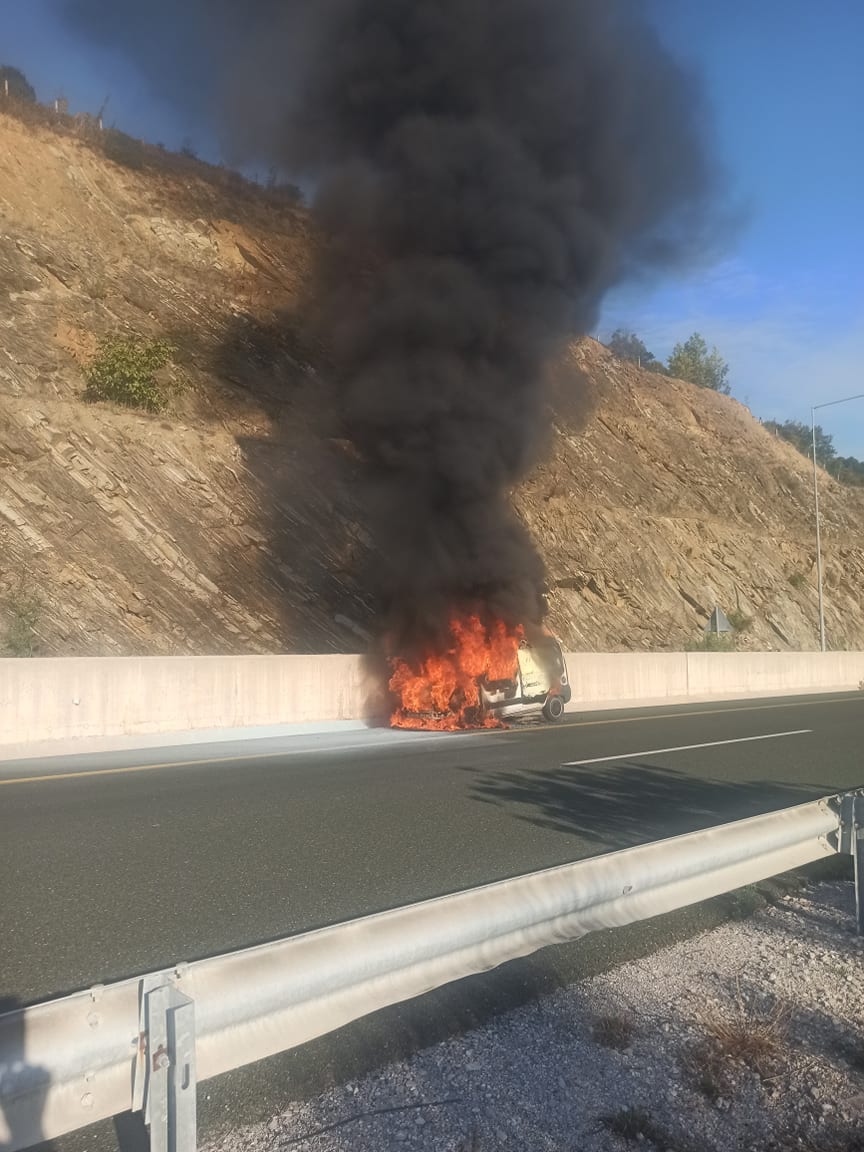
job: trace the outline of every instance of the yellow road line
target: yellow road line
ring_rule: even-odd
[[[269,759],[287,756],[283,748],[280,752],[251,754],[239,756],[229,756],[217,758],[205,758],[182,761],[128,766],[115,768],[95,769],[52,774],[39,774],[20,778],[0,779],[0,786],[18,784],[39,783],[48,781],[63,780],[98,776],[126,774],[164,769],[181,768],[197,765],[209,765]]]
[[[233,756],[200,758],[188,760],[49,774],[37,774],[18,778],[0,779],[0,787],[5,786],[113,775],[121,775],[165,769],[174,769],[197,766],[248,762],[282,758],[292,754],[283,747],[278,751]],[[648,716],[574,722],[559,724],[556,729],[619,725],[627,723],[646,723],[662,720],[745,712],[756,712],[801,707],[801,701],[794,703],[782,703],[752,707],[745,706],[664,713]],[[364,745],[306,749],[303,754],[327,751],[334,753],[379,747],[390,749],[393,745]],[[524,734],[532,729],[513,728],[484,731],[482,735],[497,736]],[[819,705],[861,702],[864,698],[855,696],[816,701]]]

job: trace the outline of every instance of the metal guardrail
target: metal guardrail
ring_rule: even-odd
[[[195,1146],[195,1102],[197,1082],[292,1048],[372,1012],[551,945],[672,911],[842,851],[855,856],[858,928],[864,934],[864,793],[852,793],[541,871],[252,948],[106,986],[0,1016],[0,1148],[13,1152],[129,1110],[143,1110],[151,1128],[152,1152],[192,1152]]]

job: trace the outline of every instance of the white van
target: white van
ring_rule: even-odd
[[[554,637],[547,635],[531,643],[526,640],[521,641],[518,656],[518,669],[514,680],[480,683],[481,701],[484,711],[502,720],[540,714],[549,722],[560,722],[572,694],[562,647]]]

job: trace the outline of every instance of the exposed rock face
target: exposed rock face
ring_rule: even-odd
[[[551,621],[575,649],[679,648],[699,635],[715,603],[752,621],[737,638],[738,647],[761,649],[810,649],[818,646],[812,466],[794,448],[772,436],[737,400],[625,365],[593,341],[572,349],[570,361],[588,375],[597,403],[583,431],[573,435],[559,401],[551,453],[526,486],[525,515],[545,555],[551,575]],[[860,490],[845,488],[820,471],[826,599],[826,627],[832,648],[857,648],[864,639],[864,607],[860,596],[864,577],[864,499]]]
[[[0,647],[24,600],[37,602],[34,627],[37,650],[48,655],[363,650],[371,620],[359,573],[368,545],[351,485],[352,447],[332,438],[325,387],[290,318],[310,266],[312,243],[303,213],[247,189],[231,193],[191,162],[173,172],[122,168],[78,140],[0,116]],[[714,603],[753,619],[738,644],[758,648],[816,647],[815,549],[811,483],[806,459],[767,433],[737,401],[636,370],[589,339],[574,347],[555,373],[551,434],[544,461],[512,497],[549,565],[551,623],[570,647],[587,649],[678,648],[697,637]],[[168,376],[179,387],[166,414],[151,416],[82,401],[83,367],[101,335],[123,331],[170,338],[177,350]],[[823,476],[827,624],[832,647],[864,647],[864,494]],[[592,404],[573,403],[587,390]]]

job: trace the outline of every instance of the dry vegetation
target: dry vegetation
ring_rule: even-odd
[[[296,206],[303,200],[300,191],[292,182],[279,180],[277,173],[269,172],[267,182],[262,184],[223,164],[212,164],[197,157],[189,146],[176,152],[127,134],[112,126],[104,126],[96,116],[86,113],[71,114],[61,108],[13,98],[3,99],[0,94],[0,111],[32,127],[46,128],[55,134],[79,141],[106,159],[135,171],[148,171],[173,179],[203,181],[241,201],[258,202],[268,206]]]
[[[630,1046],[636,1030],[634,1022],[627,1016],[618,1014],[600,1016],[595,1021],[592,1028],[592,1036],[597,1043],[609,1048],[620,1050],[624,1050]]]

